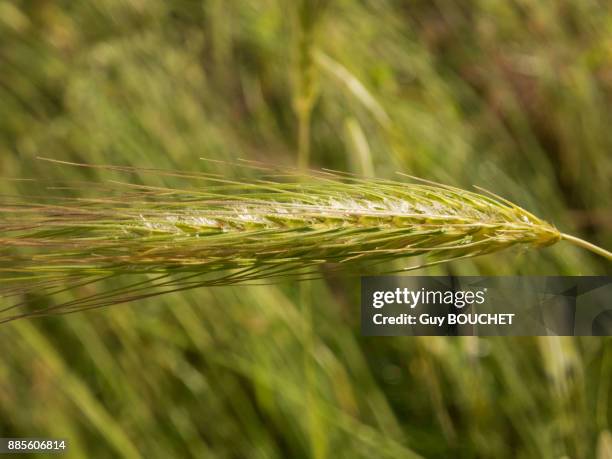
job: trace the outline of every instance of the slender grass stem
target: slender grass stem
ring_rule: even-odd
[[[612,252],[605,250],[605,249],[577,237],[573,236],[563,233],[561,233],[561,238],[579,247],[583,248],[592,252],[607,259],[607,260],[612,261]]]
[[[299,110],[298,111],[298,168],[304,171],[309,168],[310,158],[310,127],[311,109],[307,107]]]
[[[305,172],[310,168],[310,156],[311,132],[310,128],[312,109],[315,97],[314,78],[316,72],[312,58],[314,22],[311,18],[310,2],[306,1],[301,4],[299,21],[298,58],[297,78],[298,82],[294,97],[294,105],[298,123],[297,144],[297,161],[299,170]],[[313,317],[312,291],[309,283],[300,283],[299,288],[299,298],[304,326],[302,340],[303,347],[304,389],[305,408],[307,413],[307,428],[311,454],[314,459],[323,459],[326,455],[325,441],[321,429],[321,422],[316,391],[316,373],[314,351],[314,344],[315,336],[312,323]]]

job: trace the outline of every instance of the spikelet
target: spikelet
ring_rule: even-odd
[[[94,197],[80,198],[45,197],[32,202],[17,201],[0,204],[0,322],[22,316],[70,312],[134,300],[167,292],[197,287],[253,282],[271,278],[303,279],[317,276],[319,265],[328,264],[332,269],[363,272],[371,263],[419,255],[424,262],[412,267],[487,254],[520,244],[537,247],[552,244],[562,238],[555,227],[515,205],[500,198],[432,183],[406,183],[384,180],[368,180],[322,171],[305,178],[291,172],[269,174],[258,180],[230,181],[214,175],[170,173],[194,184],[190,189],[172,189],[122,183],[95,187]],[[117,276],[125,280],[120,288],[75,299],[32,309],[32,296],[50,298],[69,289],[80,293],[86,285]],[[137,170],[121,167],[105,166],[115,171],[130,173]]]

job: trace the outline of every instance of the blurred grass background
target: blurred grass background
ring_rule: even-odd
[[[62,180],[108,180],[109,172],[56,166],[36,160],[37,156],[97,164],[116,164],[237,174],[231,166],[199,160],[248,158],[294,167],[300,157],[310,165],[391,178],[399,171],[459,186],[479,185],[520,204],[566,231],[611,248],[612,134],[612,6],[606,1],[493,0],[445,1],[401,0],[180,0],[0,1],[0,176]],[[358,278],[325,278],[300,289],[296,284],[202,289],[81,314],[11,323],[0,327],[0,434],[4,437],[61,437],[70,440],[70,457],[272,457],[359,457],[612,458],[611,411],[612,341],[608,338],[362,338],[359,333]],[[565,243],[538,251],[516,251],[424,270],[416,274],[610,274],[610,265]],[[1,180],[3,194],[43,194],[45,183]],[[138,180],[181,186],[170,178],[133,177]]]

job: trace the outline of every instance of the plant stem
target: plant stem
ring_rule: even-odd
[[[315,30],[319,20],[323,4],[312,0],[302,0],[299,4],[296,18],[297,26],[295,66],[295,81],[293,103],[298,122],[298,166],[301,170],[305,170],[309,167],[310,155],[310,126],[312,109],[317,96],[317,70],[314,60]]]
[[[313,60],[313,36],[316,19],[314,4],[309,0],[303,0],[298,7],[298,26],[296,84],[293,102],[298,124],[297,143],[297,158],[298,168],[302,171],[308,170],[310,161],[311,138],[311,119],[312,109],[316,95],[316,91],[314,82],[316,71]],[[315,334],[313,327],[313,302],[312,291],[310,283],[304,282],[299,285],[299,299],[304,326],[302,339],[303,349],[304,389],[304,398],[307,417],[307,429],[311,456],[315,459],[324,459],[327,455],[323,424],[319,410],[316,389],[316,364],[314,352]]]
[[[612,253],[602,248],[580,238],[563,233],[562,232],[561,238],[575,245],[590,251],[596,254],[605,258],[610,261],[612,261]]]
[[[297,118],[298,116],[298,166],[300,170],[306,170],[309,168],[310,156],[310,126],[311,110],[309,107],[298,111]]]

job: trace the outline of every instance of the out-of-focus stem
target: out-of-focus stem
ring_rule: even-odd
[[[302,0],[299,4],[297,11],[297,26],[295,72],[295,81],[293,103],[298,123],[298,136],[297,140],[298,154],[298,167],[303,170],[309,168],[310,156],[310,129],[312,109],[316,98],[316,68],[314,56],[314,39],[315,29],[318,17],[317,5],[310,0]]]
[[[307,108],[303,110],[298,110],[297,116],[298,118],[298,169],[305,170],[309,168],[310,156],[310,129],[311,109]]]

